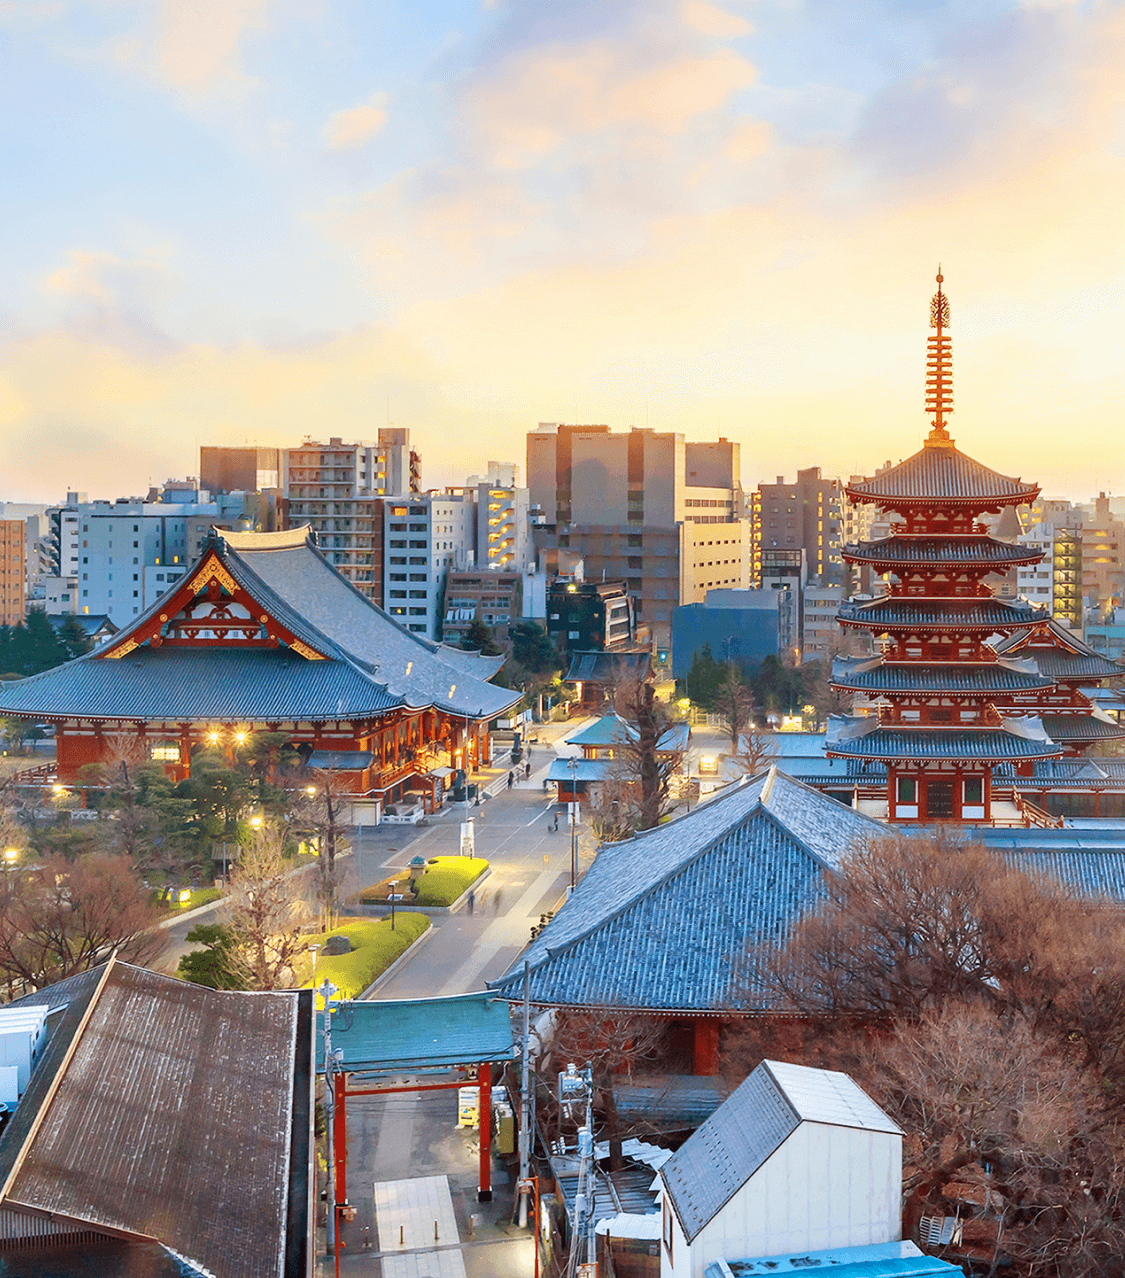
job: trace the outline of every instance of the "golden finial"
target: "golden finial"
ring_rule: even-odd
[[[943,331],[950,326],[950,309],[948,300],[942,290],[943,275],[940,263],[936,277],[938,289],[930,301],[930,327],[937,331],[927,339],[926,411],[933,414],[932,429],[926,444],[952,444],[945,422],[945,416],[953,412],[951,350],[951,340]]]

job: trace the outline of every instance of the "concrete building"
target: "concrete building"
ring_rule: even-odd
[[[631,647],[635,639],[634,601],[628,593],[624,580],[592,582],[558,579],[548,587],[546,629],[560,654],[565,657],[577,651],[611,650]]]
[[[740,590],[718,589],[709,591],[704,602],[681,605],[674,610],[672,648],[674,677],[686,678],[696,657],[706,645],[715,659],[722,662],[733,661],[746,668],[754,667],[767,656],[779,654],[779,635],[792,633],[793,620],[787,615],[795,597],[787,590]]]
[[[1082,524],[1082,589],[1087,604],[1105,604],[1121,599],[1125,577],[1125,524],[1112,516],[1106,494],[1102,491],[1095,500],[1093,512]]]
[[[607,425],[569,425],[543,423],[527,437],[528,485],[531,503],[557,545],[580,553],[585,562],[587,579],[624,580],[635,599],[636,619],[659,648],[670,644],[672,610],[680,603],[702,601],[710,588],[748,586],[748,533],[743,516],[739,445],[723,439],[704,443],[687,442],[680,433],[635,429],[615,435]]]
[[[380,428],[377,442],[347,442],[336,436],[325,444],[308,440],[298,447],[283,451],[283,487],[290,525],[310,524],[317,533],[319,548],[350,583],[378,602],[384,586],[378,578],[383,552],[380,540],[385,517],[380,497],[417,494],[420,484],[420,458],[410,445],[408,429]]]
[[[824,585],[815,583],[805,586],[802,601],[802,630],[801,657],[804,662],[813,659],[826,659],[838,651],[841,637],[837,617],[838,610],[845,597],[844,587],[836,585]]]
[[[444,597],[448,571],[473,567],[475,503],[464,490],[444,493],[415,494],[376,501],[383,517],[384,572],[382,605],[387,612],[414,633],[438,640],[444,616]]]
[[[498,645],[508,647],[508,629],[523,618],[524,601],[523,596],[524,574],[518,571],[450,569],[447,573],[444,596],[444,615],[440,639],[448,645],[459,646],[474,620],[478,619],[491,629]]]
[[[466,486],[476,504],[476,565],[482,568],[526,571],[534,557],[531,534],[529,489],[519,486],[518,467],[514,464],[489,461],[486,476],[469,476]]]
[[[252,492],[283,487],[282,451],[278,449],[253,446],[203,446],[200,450],[200,486],[212,493]]]
[[[25,613],[25,575],[26,567],[25,522],[19,519],[0,519],[0,625],[14,626],[23,621]]]
[[[776,484],[760,484],[751,499],[752,543],[752,573],[755,585],[761,585],[763,551],[770,549],[804,549],[810,575],[835,583],[843,579],[843,562],[840,555],[841,541],[841,487],[838,480],[822,479],[819,466],[799,471],[795,482],[786,483],[783,476],[778,476]]]

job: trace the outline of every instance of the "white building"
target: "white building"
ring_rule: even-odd
[[[386,500],[382,505],[385,522],[383,532],[384,562],[382,607],[409,630],[436,640],[443,620],[443,597],[448,570],[469,568],[474,564],[475,505],[469,493],[463,490],[449,493],[412,494]]]
[[[902,1131],[846,1074],[765,1060],[660,1169],[662,1208],[661,1278],[700,1278],[721,1271],[708,1268],[722,1262],[897,1243],[901,1237]]]

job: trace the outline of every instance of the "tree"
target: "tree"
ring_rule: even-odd
[[[684,693],[693,702],[706,710],[714,709],[716,695],[723,676],[723,667],[714,657],[708,644],[704,644],[693,656],[692,662],[684,683]]]
[[[740,735],[731,757],[743,770],[744,775],[755,776],[771,766],[777,756],[777,750],[773,737],[750,724]]]
[[[231,927],[224,924],[197,924],[187,934],[185,940],[199,944],[204,948],[184,954],[179,961],[177,972],[183,979],[215,989],[226,990],[243,990],[247,988],[244,973],[240,968],[236,955],[238,939]]]
[[[737,750],[742,733],[751,726],[754,706],[754,694],[736,663],[728,662],[723,668],[722,676],[714,692],[712,707],[722,720],[730,735],[732,752]]]
[[[671,792],[672,779],[681,772],[685,751],[667,748],[666,735],[675,723],[666,704],[656,701],[653,685],[646,680],[629,680],[615,688],[615,708],[630,730],[614,757],[619,761],[615,771],[624,778],[634,796],[634,828],[642,830],[655,827],[677,804]]]
[[[298,962],[310,949],[304,931],[310,912],[291,873],[293,865],[284,855],[284,841],[277,829],[264,829],[255,833],[232,869],[226,919],[237,940],[232,953],[232,967],[250,990],[285,989],[295,981]]]
[[[72,861],[57,855],[46,856],[36,868],[5,873],[0,896],[0,968],[10,985],[15,979],[37,989],[102,963],[114,949],[121,958],[144,965],[159,955],[165,945],[165,935],[155,927],[160,915],[127,858],[94,852]]]
[[[509,634],[512,648],[511,661],[528,675],[549,678],[562,668],[555,647],[546,631],[534,622],[518,622],[510,627]]]
[[[338,864],[338,857],[348,850],[350,845],[345,833],[346,828],[342,819],[345,806],[349,800],[349,793],[335,774],[324,770],[313,770],[301,777],[307,783],[294,793],[289,819],[293,827],[316,837],[319,850],[318,896],[324,929],[328,930],[335,924],[338,913],[338,896],[342,876]]]
[[[491,656],[500,655],[501,650],[496,644],[492,630],[478,616],[474,617],[462,636],[461,645],[462,649],[479,652],[483,656]]]
[[[95,643],[82,626],[75,616],[67,616],[58,632],[59,639],[68,660],[84,655],[93,649]]]
[[[70,658],[72,652],[49,621],[41,608],[31,608],[24,621],[15,626],[0,628],[0,670],[23,677],[39,673],[61,664]]]

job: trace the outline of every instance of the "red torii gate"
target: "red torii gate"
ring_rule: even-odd
[[[491,1065],[514,1058],[515,1050],[508,1002],[487,991],[462,995],[424,999],[333,1002],[330,1028],[331,1060],[326,1063],[323,1050],[318,1050],[317,1073],[326,1074],[332,1089],[332,1133],[335,1206],[338,1211],[347,1205],[347,1097],[464,1088],[465,1078],[450,1081],[349,1087],[349,1077],[358,1074],[375,1080],[418,1071],[436,1071],[460,1068],[475,1069],[479,1091],[480,1147],[478,1201],[491,1201]],[[318,1022],[323,1045],[324,1013],[320,1012]]]

